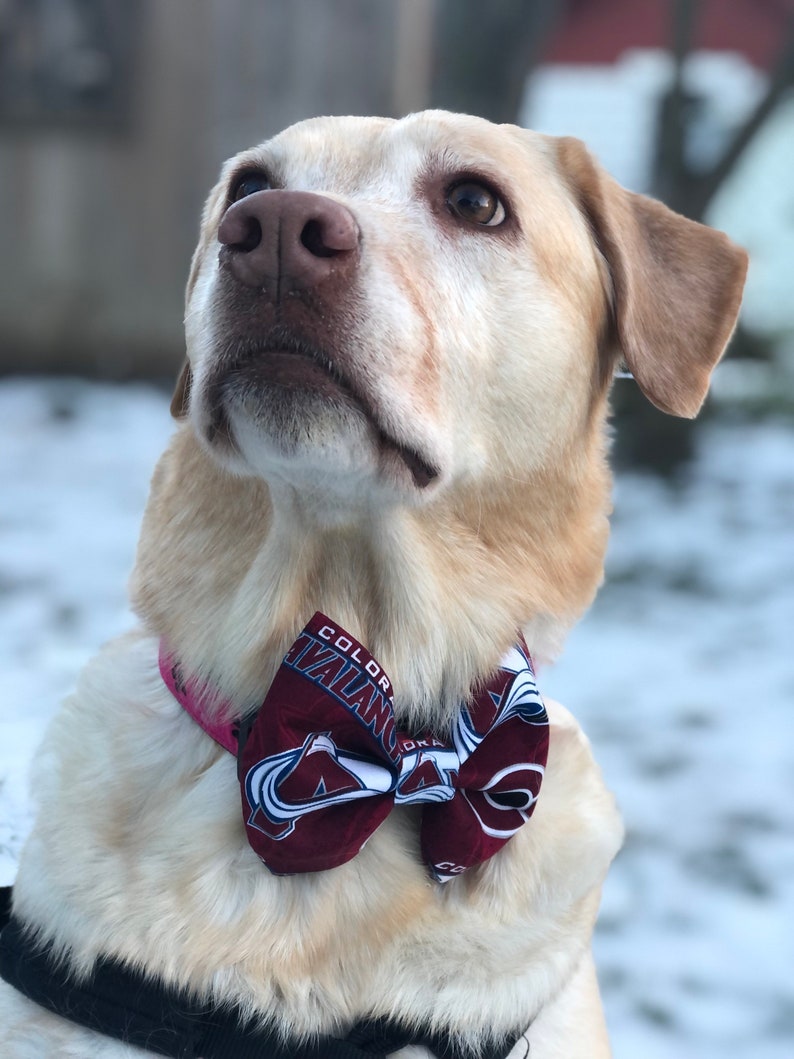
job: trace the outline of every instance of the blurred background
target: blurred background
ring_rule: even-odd
[[[616,1058],[789,1059],[794,1052],[794,656],[794,8],[792,0],[177,0],[0,0],[0,247],[0,421],[5,425],[0,470],[0,883],[10,881],[31,818],[28,779],[43,725],[96,645],[132,623],[123,596],[149,474],[170,430],[166,395],[183,356],[182,294],[203,200],[225,158],[306,116],[345,113],[394,115],[436,105],[583,139],[620,182],[724,230],[751,252],[751,267],[741,323],[697,424],[665,418],[642,400],[631,380],[615,387],[616,515],[605,590],[543,684],[582,719],[628,821],[629,839],[606,888],[596,947]]]

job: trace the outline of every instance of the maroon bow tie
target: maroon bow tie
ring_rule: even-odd
[[[246,831],[250,845],[275,875],[331,869],[353,858],[395,805],[422,804],[421,844],[423,857],[437,880],[445,881],[494,855],[531,815],[539,792],[548,750],[548,721],[523,640],[509,651],[490,680],[461,706],[447,742],[428,732],[417,738],[396,729],[391,682],[380,665],[362,645],[323,615],[317,612],[288,651],[263,702],[251,721],[238,726],[213,724],[203,717],[204,688],[191,681],[185,682],[176,663],[161,645],[160,667],[163,678],[178,701],[211,736],[237,756]]]

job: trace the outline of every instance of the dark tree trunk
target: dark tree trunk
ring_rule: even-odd
[[[695,220],[702,221],[713,199],[759,130],[782,98],[794,85],[794,11],[789,15],[778,59],[770,72],[766,91],[753,110],[736,130],[720,156],[709,168],[698,169],[692,164],[688,144],[699,101],[685,90],[683,74],[685,62],[691,50],[701,7],[699,0],[675,0],[672,9],[671,50],[674,61],[674,72],[671,86],[660,101],[657,142],[652,191],[672,208]]]
[[[687,92],[684,79],[684,65],[692,49],[702,5],[699,0],[675,0],[671,6],[671,53],[675,62],[671,86],[659,102],[657,142],[651,191],[673,209],[702,223],[715,196],[758,131],[784,95],[794,84],[794,14],[789,15],[779,57],[770,73],[766,91],[753,110],[736,130],[720,156],[708,168],[696,168],[692,163],[689,142],[697,117],[699,100]],[[649,468],[669,475],[678,470],[692,455],[697,425],[691,422],[672,420],[647,405],[635,387],[619,384],[615,394],[615,414],[619,424],[615,451],[620,463]],[[769,347],[740,323],[732,341],[732,352],[743,357],[758,357]]]

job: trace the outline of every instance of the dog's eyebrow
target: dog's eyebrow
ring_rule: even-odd
[[[441,177],[454,178],[468,176],[480,179],[492,185],[495,190],[504,190],[504,175],[490,159],[472,155],[468,157],[451,147],[429,153],[416,175],[420,182]]]
[[[436,150],[429,153],[421,167],[421,175],[436,175],[437,173],[454,172],[468,167],[462,156],[456,151],[450,147],[446,147],[441,150]]]

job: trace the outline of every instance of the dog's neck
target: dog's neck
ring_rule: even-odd
[[[562,460],[563,470],[525,482],[507,480],[491,490],[458,488],[422,507],[372,510],[370,517],[335,525],[312,516],[309,508],[254,479],[236,478],[221,470],[201,447],[188,426],[182,427],[155,473],[133,580],[133,603],[148,629],[168,642],[188,672],[212,684],[238,708],[259,703],[295,634],[317,609],[333,617],[376,655],[395,683],[395,708],[401,722],[423,724],[444,719],[479,677],[491,670],[522,628],[532,654],[542,662],[556,653],[566,632],[590,602],[600,580],[606,539],[609,478],[597,432],[585,452],[589,467]]]

